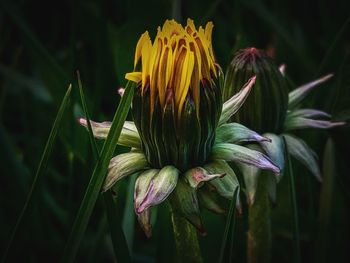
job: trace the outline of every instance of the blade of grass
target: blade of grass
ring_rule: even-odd
[[[95,160],[96,162],[100,158],[98,149],[97,144],[93,135],[93,133],[90,121],[90,117],[86,103],[86,102],[82,86],[82,84],[79,71],[77,71],[78,84],[81,102],[82,104],[86,120],[87,120],[87,124],[88,128],[89,139],[92,149]]]
[[[288,171],[290,186],[290,196],[292,204],[293,224],[293,250],[294,262],[298,263],[299,261],[300,263],[300,246],[299,239],[300,241],[299,233],[299,229],[298,214],[296,198],[295,184],[295,180],[291,163],[291,160],[290,155],[288,151],[288,147],[284,135],[283,138],[285,149],[285,158],[287,161],[287,167],[286,171]]]
[[[72,229],[63,253],[62,262],[73,262],[77,253],[81,240],[84,234],[92,212],[104,181],[106,177],[109,162],[117,145],[118,139],[129,110],[134,92],[134,85],[128,82],[126,86],[124,95],[121,99],[113,119],[111,129],[103,146],[99,160],[95,166],[93,173],[82,201],[76,218],[75,219]]]
[[[117,215],[113,198],[111,192],[107,191],[103,196],[106,210],[107,217],[110,229],[114,252],[117,262],[130,262],[129,250],[126,241],[124,233],[121,227],[121,221]],[[90,117],[85,98],[83,90],[79,71],[77,71],[78,83],[81,101],[88,126],[88,130],[90,143],[94,154],[95,161],[99,160],[100,155],[95,138],[94,138],[92,129],[90,121]]]
[[[42,155],[37,169],[35,175],[34,179],[28,194],[27,198],[14,227],[3,257],[1,262],[5,262],[6,259],[13,242],[16,236],[17,232],[26,213],[30,204],[34,194],[35,194],[41,179],[46,170],[48,163],[49,158],[51,154],[52,150],[62,119],[64,113],[68,104],[71,92],[72,87],[70,84],[60,106],[51,130]]]
[[[236,223],[236,217],[235,215],[236,211],[235,207],[237,198],[238,198],[238,188],[236,188],[233,195],[232,200],[230,204],[229,211],[227,219],[223,237],[218,263],[222,263],[223,261],[225,248],[226,248],[227,241],[230,228],[231,224],[232,226],[232,235],[233,237]],[[230,253],[232,253],[233,249],[233,245],[231,243],[231,249]]]

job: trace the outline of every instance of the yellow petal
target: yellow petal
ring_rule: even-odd
[[[150,39],[148,31],[146,31],[146,32],[142,34],[137,44],[135,53],[134,64],[134,70],[136,67],[137,63],[141,56],[141,53],[143,45],[144,45],[145,41],[149,40],[150,42]]]
[[[139,83],[141,81],[142,77],[142,73],[140,72],[129,72],[131,73],[126,73],[125,78],[126,79],[132,81],[136,83]]]

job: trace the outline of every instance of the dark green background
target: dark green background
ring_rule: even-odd
[[[52,1],[1,1],[0,10],[0,170],[0,255],[7,243],[15,221],[23,205],[59,105],[69,83],[73,84],[73,95],[50,160],[47,171],[34,198],[34,204],[26,216],[9,254],[9,263],[18,260],[25,262],[55,262],[59,260],[94,164],[87,133],[75,120],[83,114],[76,82],[75,70],[80,71],[91,116],[96,121],[111,120],[119,100],[117,89],[125,84],[124,74],[132,70],[135,46],[140,34],[148,30],[153,37],[158,25],[162,25],[165,19],[176,17],[185,23],[187,17],[194,19],[196,25],[203,25],[210,20],[214,22],[213,43],[218,62],[225,69],[236,49],[253,46],[267,50],[275,59],[277,63],[286,63],[288,76],[298,85],[330,72],[335,73],[335,77],[314,91],[308,98],[305,106],[312,107],[328,111],[338,120],[349,120],[350,112],[350,21],[348,0],[331,0],[309,1],[305,0],[235,1],[111,1],[74,0]],[[326,224],[320,224],[320,190],[322,186],[302,167],[294,162],[301,234],[302,257],[304,262],[349,262],[350,223],[350,184],[349,163],[350,129],[348,125],[329,131],[305,131],[297,133],[318,152],[320,166],[324,163],[323,152],[328,137],[332,137],[335,143],[336,169],[332,178],[334,185],[328,187],[330,191],[328,210],[322,212],[327,215]],[[152,240],[147,240],[133,218],[132,205],[127,206],[128,178],[120,183],[120,195],[117,199],[118,213],[127,223],[126,232],[133,240],[133,261],[138,262],[173,262],[175,250],[166,207],[160,206]],[[91,219],[80,249],[77,262],[110,262],[114,258],[103,203],[99,201]],[[273,262],[292,262],[292,232],[291,207],[288,191],[288,180],[283,179],[278,188],[278,202],[273,215]],[[205,262],[214,262],[218,257],[226,217],[203,212],[208,233],[207,237],[200,238]],[[238,221],[235,255],[236,262],[245,262],[246,213]],[[118,147],[117,152],[126,150]]]

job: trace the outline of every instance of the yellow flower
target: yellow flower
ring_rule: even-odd
[[[186,98],[189,94],[193,99],[195,106],[197,115],[199,114],[200,94],[200,82],[206,80],[210,82],[213,77],[217,77],[217,71],[211,42],[211,38],[213,26],[212,22],[207,23],[205,30],[201,27],[197,30],[192,19],[188,19],[186,28],[184,28],[174,20],[167,20],[162,27],[158,27],[157,35],[153,43],[152,42],[147,31],[142,35],[137,43],[134,62],[134,72],[126,73],[126,79],[133,81],[141,85],[143,93],[146,88],[150,88],[150,103],[151,113],[153,112],[157,95],[159,96],[160,104],[163,109],[165,107],[167,96],[174,96],[175,100],[175,108],[177,119],[181,118],[181,114],[185,103]]]

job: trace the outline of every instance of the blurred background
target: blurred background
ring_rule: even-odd
[[[0,0],[0,186],[0,256],[4,252],[16,220],[23,206],[56,114],[69,83],[73,85],[69,107],[64,117],[46,172],[40,181],[31,206],[24,218],[8,255],[7,262],[55,262],[59,260],[91,174],[94,162],[87,131],[75,121],[83,115],[77,84],[76,70],[80,71],[91,118],[97,121],[111,120],[119,101],[118,88],[125,85],[124,74],[132,70],[135,47],[140,34],[147,30],[154,36],[158,25],[162,25],[165,19],[176,18],[185,24],[187,18],[192,18],[198,26],[210,21],[214,22],[213,44],[217,59],[224,70],[237,49],[253,46],[266,50],[278,64],[286,63],[288,76],[297,86],[333,71],[336,76],[310,94],[305,105],[330,112],[335,120],[349,121],[350,113],[350,5],[348,0],[321,0],[317,1],[299,0],[282,1],[278,0],[226,1],[193,0],[135,1],[103,0],[20,1]],[[300,229],[302,262],[349,262],[350,224],[350,178],[349,169],[350,129],[347,125],[330,131],[309,130],[298,133],[319,154],[319,163],[327,182],[322,185],[303,167],[294,161]],[[135,219],[132,200],[133,178],[127,178],[118,184],[117,210],[134,262],[173,262],[175,251],[173,236],[166,206],[160,206],[154,221],[153,237],[147,240]],[[114,256],[103,202],[98,200],[79,250],[76,262],[113,262]],[[288,180],[283,179],[278,186],[278,201],[273,210],[273,262],[292,262],[292,219]],[[226,218],[203,210],[203,216],[208,235],[200,238],[201,249],[205,262],[215,262],[219,254]],[[244,212],[237,222],[234,256],[235,262],[245,262],[247,218]],[[334,151],[324,150],[327,140],[334,141]],[[115,154],[127,150],[118,147]]]

